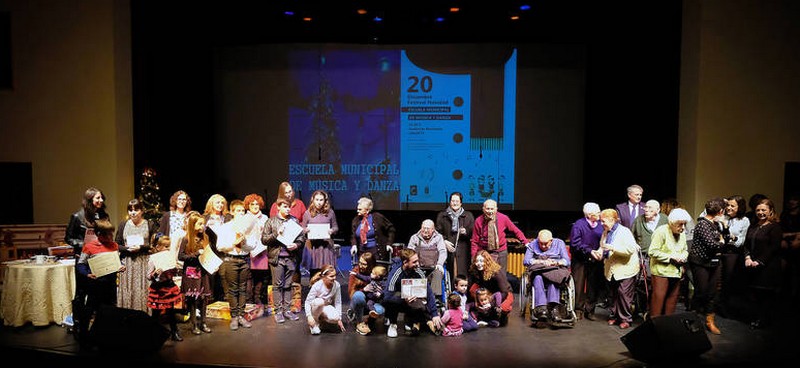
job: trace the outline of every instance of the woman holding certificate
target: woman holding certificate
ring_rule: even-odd
[[[183,275],[181,283],[181,291],[185,296],[192,326],[192,333],[198,335],[204,332],[208,333],[212,331],[205,322],[207,300],[212,296],[211,282],[213,273],[208,271],[203,267],[213,263],[215,255],[211,248],[216,246],[216,236],[213,231],[206,232],[206,221],[202,214],[192,210],[187,216],[186,235],[181,242],[178,259],[183,262]],[[200,317],[198,321],[195,309],[200,309]],[[217,256],[216,268],[221,263]],[[210,260],[205,258],[213,258]]]
[[[120,223],[115,239],[120,249],[127,271],[119,276],[119,291],[117,295],[117,305],[120,307],[148,312],[147,299],[149,284],[147,272],[148,260],[151,247],[150,241],[155,228],[154,224],[144,219],[143,215],[144,209],[142,203],[137,199],[133,199],[127,204],[128,218]]]
[[[338,232],[338,226],[334,211],[330,208],[330,204],[328,194],[320,189],[312,193],[310,206],[303,215],[301,224],[305,230],[307,235],[306,248],[303,259],[303,263],[308,265],[311,275],[314,275],[321,270],[323,265],[333,265],[337,262],[332,235]]]
[[[81,343],[86,343],[89,324],[92,315],[96,313],[101,305],[109,305],[116,306],[117,282],[117,272],[125,272],[125,266],[121,265],[118,252],[119,246],[114,240],[114,225],[109,221],[104,219],[95,221],[94,231],[97,238],[88,241],[84,244],[80,258],[76,265],[76,269],[81,275],[86,277],[86,292],[87,298],[85,310],[78,320],[81,324],[79,330],[83,335],[80,339]]]

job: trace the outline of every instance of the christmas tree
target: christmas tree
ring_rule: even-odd
[[[157,227],[161,216],[162,216],[160,190],[156,177],[157,175],[154,169],[147,167],[143,170],[140,180],[138,200],[143,204],[144,210],[143,217],[152,223]]]

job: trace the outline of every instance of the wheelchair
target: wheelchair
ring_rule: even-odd
[[[520,281],[520,317],[525,318],[526,313],[529,313],[532,326],[538,328],[542,328],[548,325],[554,328],[558,328],[562,327],[571,328],[575,326],[577,320],[577,316],[574,309],[575,305],[575,285],[573,277],[571,274],[565,282],[559,286],[560,294],[560,303],[558,312],[561,316],[561,321],[555,321],[551,319],[543,320],[535,316],[534,311],[535,304],[532,279],[533,275],[530,270],[526,270]]]
[[[445,264],[443,267],[443,276],[441,282],[441,288],[442,292],[441,295],[435,295],[436,299],[436,304],[441,316],[447,309],[447,299],[448,295],[452,292],[452,284],[450,275]],[[430,277],[430,275],[435,268],[433,267],[420,267],[425,273],[426,277]]]

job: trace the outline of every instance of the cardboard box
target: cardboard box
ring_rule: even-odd
[[[250,304],[246,304],[244,317],[247,321],[251,321],[264,315],[264,308],[262,305]]]
[[[229,320],[231,319],[229,303],[223,301],[219,301],[211,304],[207,306],[206,315],[207,318],[220,319]]]
[[[231,319],[229,303],[222,301],[218,301],[207,306],[206,314],[207,318],[229,320]],[[264,315],[264,307],[254,304],[246,304],[244,316],[246,320],[251,321]]]

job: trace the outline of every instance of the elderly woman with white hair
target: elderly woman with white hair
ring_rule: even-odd
[[[685,209],[676,208],[671,211],[668,217],[668,224],[659,226],[653,233],[648,253],[650,257],[650,267],[652,275],[651,281],[652,289],[649,314],[651,318],[663,315],[669,315],[675,312],[680,289],[680,283],[684,273],[684,266],[688,257],[688,248],[685,231],[686,225],[691,221],[691,217]]]
[[[352,221],[351,254],[354,259],[358,255],[368,252],[372,253],[375,259],[389,264],[389,253],[395,237],[395,227],[386,217],[377,212],[372,212],[373,206],[373,202],[370,198],[362,197],[357,202],[357,214]],[[385,252],[381,249],[388,248]]]
[[[615,209],[605,209],[600,214],[600,220],[604,229],[600,242],[600,249],[592,251],[592,256],[598,260],[604,260],[604,273],[609,285],[611,293],[610,299],[613,303],[609,308],[610,315],[608,321],[609,325],[619,324],[619,329],[628,329],[633,321],[631,308],[635,290],[636,277],[640,271],[640,259],[639,255],[640,249],[630,230],[619,222],[619,215]]]

